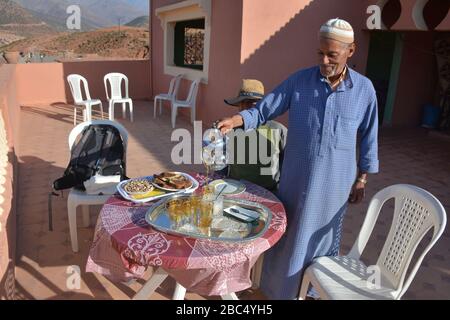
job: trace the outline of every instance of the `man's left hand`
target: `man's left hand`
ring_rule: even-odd
[[[365,196],[365,184],[361,182],[358,181],[353,185],[352,190],[349,198],[349,202],[352,204],[357,204],[361,203]]]

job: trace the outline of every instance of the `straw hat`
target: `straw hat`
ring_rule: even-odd
[[[239,103],[245,100],[261,100],[264,96],[264,86],[262,82],[257,80],[249,79],[245,79],[242,81],[242,85],[237,97],[223,100],[228,104],[232,106],[238,106]]]

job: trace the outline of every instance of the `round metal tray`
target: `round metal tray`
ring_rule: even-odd
[[[259,213],[259,217],[254,223],[246,223],[236,220],[231,217],[225,216],[221,213],[213,217],[212,225],[207,235],[203,232],[205,229],[199,228],[194,224],[175,227],[170,218],[166,209],[166,204],[170,201],[176,199],[189,199],[190,196],[182,195],[174,195],[174,196],[162,199],[150,208],[146,214],[146,220],[151,226],[160,231],[170,234],[194,238],[207,239],[218,241],[235,242],[251,241],[262,236],[267,230],[270,224],[272,217],[272,213],[268,208],[261,204],[245,200],[223,198],[223,208],[225,209],[236,205],[248,209],[253,210]],[[229,219],[231,225],[239,226],[239,236],[231,237],[225,233],[226,229],[215,228],[215,223],[214,219]]]

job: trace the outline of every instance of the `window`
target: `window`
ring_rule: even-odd
[[[158,8],[154,11],[160,20],[164,33],[164,73],[168,75],[175,76],[182,73],[186,79],[192,80],[201,78],[204,83],[208,83],[209,57],[211,26],[211,0],[187,0],[170,5]]]
[[[205,21],[204,19],[200,19],[194,20],[180,22],[175,23],[174,47],[174,64],[179,67],[185,67],[199,70],[203,70],[204,56]]]

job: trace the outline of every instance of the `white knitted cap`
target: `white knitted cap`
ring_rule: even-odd
[[[350,44],[354,42],[354,32],[352,26],[347,21],[337,18],[336,19],[332,19],[328,21],[323,25],[321,26],[319,34],[321,37],[333,39],[341,42]]]

